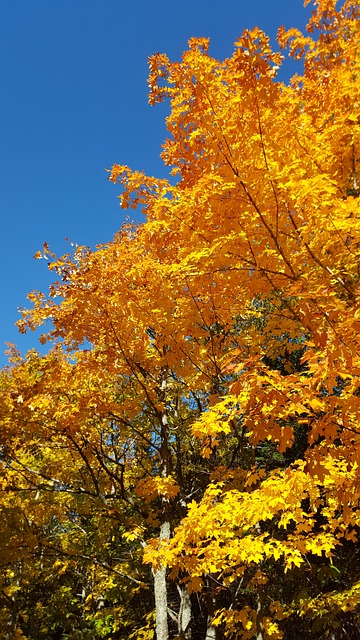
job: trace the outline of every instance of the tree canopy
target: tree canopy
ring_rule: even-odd
[[[205,639],[235,638],[265,640],[330,637],[335,640],[357,637],[359,625],[360,427],[360,300],[359,277],[360,238],[359,181],[360,143],[360,67],[359,4],[346,0],[339,8],[334,0],[317,0],[305,34],[295,29],[278,31],[279,47],[303,63],[303,72],[285,84],[276,78],[284,54],[272,50],[268,37],[258,28],[242,33],[232,56],[221,62],[210,56],[206,38],[192,38],[180,62],[172,63],[164,53],[149,58],[150,104],[169,99],[170,111],[162,157],[173,178],[157,179],[115,164],[108,177],[121,187],[121,207],[141,208],[146,219],[142,225],[124,225],[112,241],[93,250],[77,245],[65,256],[57,257],[46,244],[37,257],[46,259],[56,278],[48,293],[29,293],[31,309],[21,311],[20,332],[44,326],[45,355],[32,350],[24,358],[12,347],[9,366],[1,372],[0,508],[3,526],[0,626],[6,639],[64,638]]]

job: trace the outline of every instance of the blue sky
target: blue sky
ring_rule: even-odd
[[[0,152],[0,211],[3,234],[0,287],[1,312],[0,321],[0,364],[5,364],[4,342],[15,342],[22,352],[38,345],[36,335],[21,336],[14,326],[20,306],[27,307],[26,293],[34,289],[46,291],[51,279],[44,262],[31,259],[46,240],[58,254],[67,252],[66,237],[78,244],[92,246],[109,240],[122,224],[125,215],[118,202],[119,189],[108,181],[106,171],[115,162],[162,177],[167,173],[158,156],[165,136],[164,118],[167,112],[166,104],[150,107],[147,102],[147,57],[158,51],[167,53],[171,60],[179,59],[191,36],[205,36],[211,39],[210,54],[220,59],[232,54],[234,42],[244,29],[257,25],[268,33],[274,44],[278,26],[304,28],[310,9],[304,10],[302,0],[251,1],[230,0],[2,0],[0,10],[0,67],[2,98],[0,102],[1,139]],[[285,81],[296,71],[293,62],[286,60],[280,78]]]

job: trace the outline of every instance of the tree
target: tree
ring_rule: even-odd
[[[317,0],[306,37],[297,30],[279,31],[279,44],[304,63],[304,72],[286,86],[275,78],[283,56],[271,50],[268,38],[258,29],[243,33],[232,57],[220,62],[209,56],[207,39],[192,39],[180,63],[171,63],[163,53],[150,58],[150,102],[170,99],[169,134],[162,156],[177,183],[150,177],[115,164],[109,178],[122,186],[121,206],[141,207],[147,220],[138,227],[124,226],[113,241],[93,252],[82,247],[58,259],[46,245],[42,255],[60,278],[47,295],[31,293],[32,309],[23,312],[20,330],[32,329],[51,319],[52,327],[41,339],[52,346],[45,357],[31,351],[24,360],[14,353],[12,366],[3,373],[3,509],[9,509],[9,495],[28,522],[35,523],[36,538],[30,538],[24,526],[9,562],[12,568],[26,554],[70,560],[68,580],[74,584],[100,566],[100,579],[85,582],[92,598],[105,601],[107,619],[97,607],[87,615],[91,630],[99,619],[102,637],[128,637],[142,616],[146,622],[134,637],[152,637],[152,607],[156,608],[156,639],[237,637],[260,640],[298,637],[343,639],[357,634],[360,579],[354,561],[358,556],[359,506],[359,229],[359,16],[357,3],[347,1],[337,10],[335,0]],[[136,611],[130,589],[142,590],[143,611]],[[13,629],[30,632],[9,614]],[[106,592],[106,581],[115,574],[114,588]],[[124,627],[115,619],[120,606]]]

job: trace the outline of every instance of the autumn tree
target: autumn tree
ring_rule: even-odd
[[[47,356],[31,352],[23,359],[13,352],[11,366],[2,373],[2,507],[7,519],[5,555],[8,573],[3,610],[13,637],[33,637],[17,594],[32,577],[28,558],[36,557],[47,577],[63,571],[69,583],[84,585],[87,601],[82,605],[76,586],[73,607],[83,607],[83,620],[102,637],[153,638],[153,608],[156,613],[156,640],[236,637],[255,640],[330,637],[336,640],[357,637],[360,584],[358,572],[359,488],[359,246],[360,41],[358,4],[347,0],[338,9],[334,0],[317,0],[305,34],[279,29],[278,45],[303,64],[303,72],[286,85],[276,78],[283,56],[271,49],[267,36],[258,28],[242,33],[232,57],[220,62],[209,56],[207,38],[192,39],[180,63],[171,63],[163,53],[150,58],[150,103],[168,99],[171,106],[162,158],[176,180],[157,179],[115,164],[109,178],[122,186],[121,206],[141,208],[146,217],[142,226],[124,226],[111,242],[92,251],[81,247],[58,259],[46,245],[40,254],[59,277],[48,294],[31,293],[32,309],[23,311],[19,330],[33,329],[50,320],[53,327],[40,339],[50,347]],[[22,514],[14,540],[11,523],[14,508]]]

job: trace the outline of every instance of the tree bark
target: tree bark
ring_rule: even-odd
[[[168,607],[167,594],[166,567],[162,565],[159,569],[153,572],[154,578],[154,587],[156,618],[156,640],[168,640],[169,636],[168,621]],[[161,428],[161,475],[164,479],[168,476],[170,469],[170,456],[168,447],[167,418],[167,411],[165,410],[159,415]],[[163,521],[160,527],[159,537],[160,541],[170,539],[169,505],[167,498],[163,498],[162,502],[163,512]],[[163,369],[158,394],[159,401],[164,402],[166,397],[167,383],[167,368]]]
[[[211,596],[209,599],[208,597],[207,608],[208,613],[207,618],[207,626],[205,640],[216,640],[216,629],[213,625],[212,623],[213,615],[215,609],[216,603],[215,598]]]
[[[262,618],[263,618],[262,611],[262,592],[260,588],[257,595],[256,623],[256,640],[264,640]]]
[[[216,629],[212,624],[212,618],[208,617],[207,624],[207,626],[205,640],[216,640]]]
[[[180,605],[178,617],[178,632],[180,640],[190,640],[192,635],[191,630],[190,624],[191,620],[191,601],[190,596],[186,587],[177,586],[180,597]]]
[[[166,567],[162,566],[157,570],[153,571],[154,581],[155,608],[156,612],[156,640],[168,640],[169,636],[168,625],[168,611],[167,594],[166,571]],[[170,537],[170,523],[167,521],[160,526],[160,540],[168,540]]]

